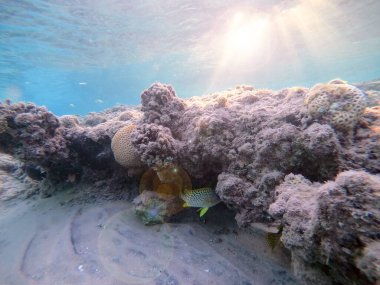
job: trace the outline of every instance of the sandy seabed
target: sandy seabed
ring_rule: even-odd
[[[210,212],[206,223],[191,222],[144,226],[136,217],[131,203],[122,201],[108,201],[79,204],[75,202],[78,194],[69,190],[46,199],[13,200],[0,204],[0,284],[8,285],[33,284],[114,284],[245,284],[296,284],[289,270],[286,256],[278,247],[272,253],[262,237],[237,228],[232,219],[219,219]]]

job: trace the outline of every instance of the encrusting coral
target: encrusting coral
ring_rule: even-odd
[[[50,178],[53,180],[61,175],[65,175],[65,170],[60,167],[64,164],[71,165],[71,158],[70,153],[67,147],[67,142],[63,137],[59,129],[60,124],[58,119],[44,107],[39,107],[29,103],[17,103],[8,105],[0,105],[0,121],[7,122],[7,128],[0,133],[0,143],[4,152],[12,153],[16,154],[18,158],[24,161],[28,161],[38,163],[44,168],[49,170]]]
[[[135,134],[131,136],[131,141],[135,147],[136,151],[140,156],[142,161],[146,164],[151,167],[161,167],[177,159],[177,149],[176,142],[173,137],[170,129],[156,124],[148,124],[144,123],[137,127]]]
[[[174,90],[170,85],[158,83],[155,83],[141,94],[141,99],[142,107],[141,109],[144,114],[144,118],[143,119],[145,123],[153,123],[174,129],[178,125],[181,115],[185,108],[183,100],[177,97]]]
[[[270,206],[269,211],[271,215],[281,220],[284,227],[281,240],[286,247],[291,250],[293,259],[305,264],[301,267],[309,267],[309,271],[314,269],[315,274],[307,276],[309,284],[320,284],[320,277],[324,275],[319,269],[327,266],[324,271],[334,276],[335,280],[345,284],[352,282],[367,284],[368,280],[372,282],[380,277],[371,268],[361,273],[357,268],[370,266],[363,264],[372,259],[378,264],[380,260],[380,256],[375,257],[363,251],[363,247],[371,248],[372,244],[378,242],[380,235],[380,210],[379,206],[380,178],[362,171],[347,171],[339,174],[334,181],[330,181],[324,184],[311,182],[300,175],[291,174],[285,177],[285,181],[276,188],[276,201]],[[303,271],[296,273],[302,275]]]

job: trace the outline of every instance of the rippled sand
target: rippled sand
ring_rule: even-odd
[[[263,240],[252,240],[256,237],[240,230],[233,229],[233,225],[223,225],[215,223],[216,219],[210,213],[209,220],[205,223],[178,223],[145,227],[135,216],[130,203],[118,201],[108,201],[82,205],[75,203],[70,193],[63,193],[54,197],[41,200],[18,200],[0,204],[0,284],[44,284],[48,285],[59,284],[234,284],[296,284],[285,266],[286,258],[279,253],[272,254]]]

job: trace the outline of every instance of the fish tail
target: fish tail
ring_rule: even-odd
[[[204,214],[205,215],[209,208],[207,207],[203,208],[201,208],[200,211],[200,216],[201,218]]]

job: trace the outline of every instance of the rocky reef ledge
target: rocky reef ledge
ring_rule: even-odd
[[[135,199],[141,174],[148,168],[155,168],[171,163],[178,165],[188,173],[194,187],[212,187],[225,205],[236,213],[235,219],[240,227],[253,227],[282,228],[281,243],[290,251],[295,274],[306,284],[380,284],[380,270],[380,121],[379,90],[370,90],[377,84],[359,85],[360,89],[341,80],[333,80],[325,84],[318,84],[310,89],[297,87],[276,91],[259,89],[249,86],[241,86],[222,92],[181,100],[170,85],[155,83],[141,94],[141,106],[133,108],[120,106],[83,117],[71,115],[57,117],[45,108],[29,103],[0,103],[0,150],[18,159],[21,163],[11,162],[0,167],[2,172],[16,173],[13,178],[32,183],[26,196],[32,195],[31,190],[45,197],[50,196],[69,185],[80,183],[90,184],[92,191],[87,197],[126,200]],[[10,200],[18,195],[6,193]]]

